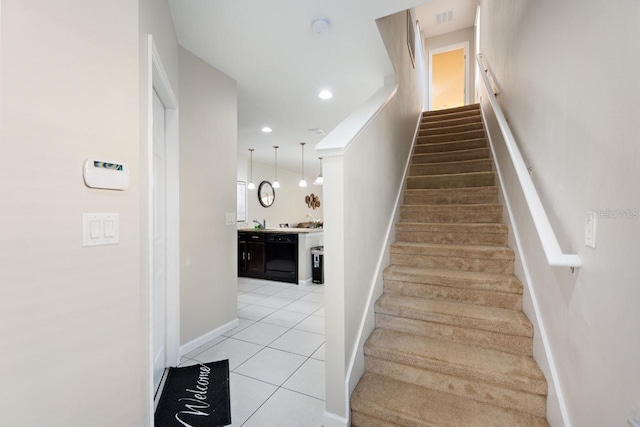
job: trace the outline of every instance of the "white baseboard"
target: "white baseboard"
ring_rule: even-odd
[[[330,412],[324,411],[323,416],[323,427],[348,427],[350,424],[349,419]]]
[[[237,318],[203,335],[185,344],[180,347],[180,355],[181,357],[188,353],[205,344],[211,340],[236,327],[239,325],[239,319]]]
[[[312,278],[307,278],[309,279],[302,280],[298,280],[298,285],[303,285],[301,286],[310,285],[312,284]]]

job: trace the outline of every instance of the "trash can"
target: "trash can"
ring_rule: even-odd
[[[312,282],[315,284],[324,284],[323,258],[324,254],[324,246],[311,247],[312,265]]]

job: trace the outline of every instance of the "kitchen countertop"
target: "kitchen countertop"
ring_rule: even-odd
[[[245,228],[241,228],[237,230],[240,232],[250,232],[265,233],[288,234],[305,234],[323,232],[323,228],[269,228],[263,229]]]

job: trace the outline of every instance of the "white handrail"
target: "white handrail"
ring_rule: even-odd
[[[479,52],[476,59],[480,70],[480,74],[491,106],[493,110],[505,141],[506,146],[512,161],[521,187],[548,262],[549,266],[576,267],[581,267],[581,260],[577,254],[567,254],[563,253],[529,173],[515,140],[493,90],[487,75],[487,70],[482,61],[482,56]]]

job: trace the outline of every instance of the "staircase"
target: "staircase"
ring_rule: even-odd
[[[399,223],[396,228],[396,241],[391,247],[391,265],[384,271],[384,293],[375,305],[376,327],[364,346],[366,370],[351,397],[352,425],[361,427],[404,426],[546,426],[546,380],[532,357],[532,326],[522,311],[522,285],[513,274],[514,253],[507,245],[507,226],[502,223],[502,205],[498,203],[498,194],[488,146],[478,104],[458,108],[424,113],[418,139],[412,159]]]

